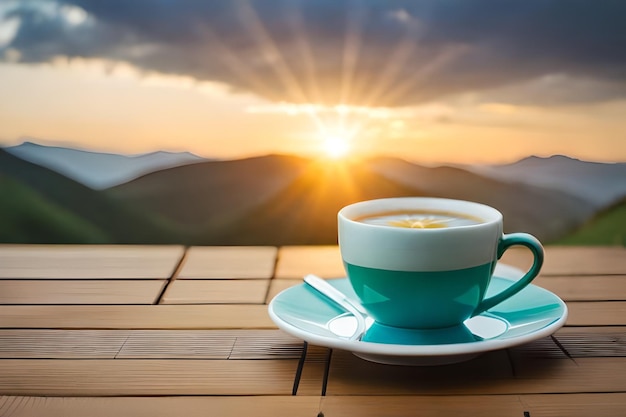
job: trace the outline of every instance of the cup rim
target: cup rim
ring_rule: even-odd
[[[499,222],[502,222],[503,216],[501,212],[493,207],[480,203],[468,200],[433,197],[394,197],[390,198],[384,198],[361,201],[347,205],[340,209],[337,215],[340,220],[366,228],[393,230],[399,233],[440,233],[449,232],[454,230],[479,228]],[[448,205],[463,205],[475,208],[473,212],[468,214],[475,215],[485,221],[476,224],[456,226],[452,228],[405,228],[374,224],[366,223],[357,221],[350,217],[349,212],[362,210],[360,215],[366,215],[370,213],[363,208],[373,206],[379,208],[370,211],[372,213],[379,212],[385,209],[379,206],[386,204],[393,205],[404,205],[410,202],[433,203],[443,202]],[[475,214],[479,211],[488,215],[482,215]],[[405,208],[398,208],[399,211]]]

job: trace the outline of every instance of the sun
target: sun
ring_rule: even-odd
[[[350,145],[350,141],[345,137],[340,136],[336,135],[329,135],[324,138],[324,150],[326,155],[334,159],[339,159],[347,156],[351,149]]]

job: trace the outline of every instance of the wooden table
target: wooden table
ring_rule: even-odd
[[[558,294],[567,302],[570,312],[567,325],[551,337],[506,350],[490,352],[468,362],[436,367],[389,366],[366,362],[347,352],[308,345],[278,330],[268,317],[267,304],[280,290],[301,283],[301,276],[312,272],[327,278],[344,275],[337,247],[278,247],[74,246],[0,245],[0,416],[242,416],[401,416],[408,415],[431,416],[626,416],[626,248],[548,247],[545,266],[536,283]],[[504,262],[522,267],[530,261],[523,251],[507,253]]]

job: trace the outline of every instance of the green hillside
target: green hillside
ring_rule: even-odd
[[[302,174],[286,188],[274,197],[241,216],[222,226],[220,234],[214,242],[210,239],[215,230],[207,231],[206,236],[199,235],[198,244],[261,245],[292,245],[337,244],[337,213],[343,206],[360,201],[388,197],[415,196],[421,195],[420,191],[399,184],[373,172],[361,164],[329,164],[312,162]]]
[[[544,242],[562,238],[594,215],[596,209],[591,203],[575,196],[559,191],[518,183],[509,183],[482,176],[472,172],[453,167],[425,167],[395,158],[377,158],[370,161],[372,169],[391,180],[422,191],[427,195],[432,196],[474,201],[492,206],[500,211],[504,218],[504,229],[505,233],[518,232],[528,232]]]
[[[183,244],[192,245],[246,245],[335,244],[337,240],[336,215],[340,208],[353,202],[377,198],[421,195],[465,199],[483,202],[503,211],[508,231],[526,231],[534,234],[545,243],[585,245],[594,244],[626,244],[626,200],[581,227],[573,236],[567,236],[595,213],[588,204],[566,194],[518,184],[505,184],[458,169],[420,167],[400,160],[381,159],[364,163],[357,161],[333,164],[293,157],[276,155],[232,161],[213,161],[159,171],[105,191],[96,191],[44,167],[24,161],[0,149],[0,242],[47,243]]]
[[[34,230],[38,229],[41,236],[45,236],[44,230],[54,229],[58,233],[53,239],[52,235],[45,240],[54,244],[55,239],[80,243],[89,243],[97,235],[99,240],[103,238],[102,233],[106,233],[112,243],[181,243],[182,236],[166,222],[153,213],[139,210],[131,205],[113,199],[102,192],[91,189],[51,170],[18,158],[0,149],[0,175],[20,184],[30,191],[20,191],[21,195],[30,195],[25,201],[29,199],[31,203],[42,203],[41,214],[52,213],[51,207],[63,208],[66,220],[71,218],[77,226],[69,228],[66,235],[60,236],[64,228],[47,223],[52,218],[43,216],[38,222],[32,216],[27,225],[16,223],[3,234],[4,242],[24,241],[23,233],[27,235]],[[82,236],[87,240],[79,239],[74,230],[83,226],[92,231],[97,230],[99,234]],[[39,210],[33,207],[12,207],[21,210]],[[8,210],[10,202],[4,202],[5,208]],[[14,198],[10,194],[8,199]],[[20,216],[20,212],[13,215]]]
[[[155,213],[191,233],[195,231],[221,225],[255,208],[268,200],[288,186],[303,172],[310,162],[305,159],[293,156],[277,155],[223,161],[210,161],[167,169],[148,174],[124,184],[105,190],[106,194],[122,202],[144,210]]]
[[[569,236],[552,243],[566,245],[617,245],[626,246],[626,198],[608,209],[600,213]]]
[[[8,243],[112,243],[111,237],[107,233],[63,208],[48,201],[38,193],[26,186],[16,181],[0,176],[0,241]]]

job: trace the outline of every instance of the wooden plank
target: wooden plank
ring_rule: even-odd
[[[133,245],[0,245],[0,278],[13,279],[27,278],[34,279],[166,279],[171,276],[183,255],[185,249],[181,246],[163,246],[155,245],[151,246]]]
[[[15,417],[28,417],[37,416],[56,417],[88,415],[92,417],[107,417],[113,415],[120,417],[151,416],[206,416],[209,411],[213,415],[236,417],[249,414],[254,409],[254,416],[263,417],[285,416],[308,417],[318,415],[321,400],[321,411],[326,417],[341,416],[385,416],[389,417],[415,415],[430,417],[449,415],[467,415],[469,411],[473,417],[511,416],[520,417],[527,410],[532,417],[613,417],[621,415],[626,408],[626,393],[604,393],[600,394],[570,394],[471,396],[331,396],[323,398],[316,396],[191,397],[42,397],[0,396],[0,415]]]
[[[533,417],[614,417],[623,415],[626,408],[626,393],[599,393],[595,394],[495,395],[433,396],[331,396],[323,398],[321,408],[325,417],[342,416],[385,416],[389,417],[415,415],[422,417],[469,415],[473,417],[507,417],[524,417],[524,412]]]
[[[303,344],[301,340],[294,338],[279,330],[134,330],[128,332],[128,338],[117,357],[119,359],[137,359],[141,358],[168,359],[178,358],[184,359],[300,359]]]
[[[566,325],[573,326],[622,326],[626,325],[626,302],[622,301],[598,302],[593,302],[567,302],[569,313]]]
[[[516,267],[524,271],[529,269],[533,262],[533,258],[532,253],[528,249],[515,246],[509,249],[505,252],[499,262]]]
[[[626,275],[612,275],[610,276],[541,276],[535,279],[533,283],[553,292],[565,301],[626,301]]]
[[[116,357],[120,359],[228,359],[232,351],[237,335],[234,331],[227,330],[131,330],[125,343]]]
[[[599,358],[579,357],[574,360],[513,358],[516,375],[514,381],[508,382],[500,387],[500,392],[507,393],[531,393],[535,394],[562,393],[584,393],[623,392],[626,385],[626,375],[623,371],[626,367],[626,357],[605,357]]]
[[[176,280],[169,285],[160,303],[163,304],[206,304],[225,303],[238,304],[253,303],[260,304],[264,303],[270,282],[270,279],[262,279],[218,280],[214,279],[212,280]]]
[[[626,357],[626,327],[610,327],[566,327],[557,332],[555,336],[561,345],[568,353],[572,358],[585,357]]]
[[[192,247],[188,249],[181,269],[177,277],[179,279],[201,279],[218,278],[225,279],[229,278],[238,279],[268,279],[273,276],[277,253],[277,248],[261,246],[255,247]]]
[[[31,358],[35,359],[57,358],[96,359],[100,358],[135,359],[297,359],[301,356],[303,342],[279,330],[115,330],[15,329],[0,329],[0,358]]]
[[[605,247],[559,246],[549,245],[545,247],[545,260],[541,272],[541,276],[557,276],[562,275],[566,276],[589,275],[626,275],[626,248],[614,246]],[[506,251],[500,262],[525,270],[529,269],[533,259],[531,253],[527,249],[514,247]]]
[[[435,366],[400,366],[386,365],[365,361],[348,352],[338,350],[334,350],[331,358],[327,395],[407,395],[434,394],[438,395],[447,394],[489,394],[501,392],[492,392],[498,384],[508,383],[513,377],[513,372],[508,355],[504,350],[487,353],[473,360],[451,365]]]
[[[279,251],[275,278],[290,279],[302,279],[304,275],[312,273],[325,278],[338,277],[344,277],[345,273],[338,246],[291,246],[281,247]]]
[[[165,280],[37,280],[0,280],[0,304],[133,304],[154,304],[166,282]]]
[[[154,305],[134,306],[130,305],[118,306],[103,305],[99,306],[0,306],[0,328],[17,328],[114,329],[201,329],[276,328],[267,313],[267,305]]]
[[[320,398],[316,396],[307,397],[283,396],[199,397],[52,397],[0,396],[0,415],[15,417],[31,417],[35,416],[56,417],[78,416],[101,417],[146,417],[150,416],[169,417],[205,417],[209,415],[224,417],[240,417],[252,414],[256,417],[313,417],[318,414]]]
[[[611,417],[622,416],[626,414],[626,393],[620,392],[621,393],[565,394],[525,395],[520,397],[525,409],[530,410],[530,416],[535,417],[561,417],[565,416],[570,417]]]
[[[558,246],[547,246],[545,262],[542,272],[543,275],[626,275],[626,248],[616,246],[602,247]]]
[[[305,361],[303,366],[300,380],[297,389],[297,395],[300,396],[319,395],[322,393],[325,377],[325,373],[329,359],[329,353],[330,349],[323,347],[308,344]]]
[[[505,350],[486,354],[474,360],[464,363],[435,367],[408,367],[388,366],[361,361],[344,352],[337,355],[333,352],[328,387],[328,395],[476,395],[601,392],[623,392],[626,385],[626,375],[623,371],[626,367],[626,358],[621,357],[609,358],[577,358],[575,362],[569,359],[555,359],[513,355],[511,359],[513,368],[509,368]]]
[[[546,337],[521,345],[516,346],[509,349],[509,355],[523,359],[528,358],[532,359],[539,358],[564,359],[568,358],[567,354],[560,348],[553,338],[549,337]]]
[[[618,333],[626,333],[626,326],[565,326],[558,330],[555,334],[557,337],[562,334],[586,334],[593,338],[595,334]]]
[[[149,359],[131,360],[65,360],[61,359],[49,360],[45,359],[37,360],[7,359],[0,361],[0,392],[6,395],[98,396],[185,395],[291,395],[295,372],[298,360],[158,360]]]
[[[524,408],[520,401],[518,396],[387,396],[372,395],[374,396],[330,396],[323,398],[321,407],[324,417],[345,416],[353,416],[366,417],[370,416],[401,417],[413,415],[423,417],[460,416],[485,417],[523,417]]]
[[[299,285],[303,283],[303,279],[272,279],[270,283],[270,287],[267,296],[266,303],[268,303],[279,293],[284,290],[295,285]]]
[[[236,339],[231,353],[228,359],[300,359],[303,347],[303,341],[287,334],[279,330],[248,330],[246,331],[236,331]]]
[[[97,359],[114,358],[119,352],[130,333],[126,330],[70,330],[24,329],[14,330],[0,329],[0,358],[4,359],[11,358],[54,358]]]

